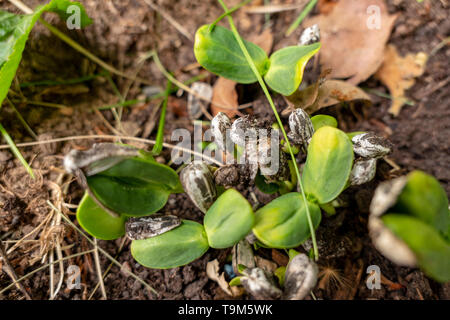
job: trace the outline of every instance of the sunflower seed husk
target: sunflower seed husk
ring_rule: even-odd
[[[240,274],[238,270],[238,265],[243,265],[248,268],[252,268],[256,267],[254,255],[252,247],[246,239],[243,239],[237,243],[233,248],[232,255],[232,261],[233,271],[238,275]]]
[[[380,158],[390,153],[393,146],[385,139],[373,133],[364,133],[354,136],[352,139],[353,145],[353,149],[356,154],[364,158]]]
[[[139,150],[133,147],[123,146],[112,143],[100,143],[98,144],[94,144],[91,149],[83,151],[79,150],[71,150],[64,158],[64,168],[68,173],[75,174],[81,168],[86,176],[91,176],[108,169],[112,167],[127,158],[135,157],[139,155]]]
[[[282,296],[282,292],[276,285],[276,283],[272,275],[269,274],[262,269],[257,267],[255,268],[248,268],[243,271],[244,275],[241,279],[241,283],[249,294],[251,294],[255,299],[260,300],[271,300],[278,299]]]
[[[299,39],[299,43],[298,44],[299,46],[303,46],[313,44],[320,41],[320,30],[318,24],[314,24],[303,31]]]
[[[376,167],[377,159],[370,158],[372,159],[359,159],[354,162],[352,170],[350,174],[350,179],[349,177],[350,184],[354,186],[359,185],[366,183],[370,181],[375,177],[376,171]]]
[[[290,114],[289,119],[289,123],[290,131],[288,135],[291,140],[297,145],[301,145],[306,148],[308,146],[309,142],[312,137],[314,133],[314,128],[309,116],[305,111],[300,108],[297,108]]]
[[[181,220],[179,217],[171,215],[160,215],[154,214],[154,215],[145,217],[133,218],[129,218],[125,225],[127,237],[132,240],[141,240],[157,236],[169,231],[177,227],[181,224]]]
[[[187,108],[190,119],[194,120],[199,118],[203,112],[207,108],[208,104],[207,100],[211,100],[213,93],[212,86],[207,83],[203,82],[194,82],[191,86],[191,90],[197,94],[197,96],[189,92],[188,99]],[[206,100],[200,99],[198,96],[205,98]]]
[[[248,141],[254,141],[258,139],[258,129],[261,129],[261,123],[257,120],[253,118],[248,116],[244,116],[239,118],[234,121],[231,127],[230,133],[230,137],[233,142],[238,145],[244,147]]]
[[[290,300],[301,300],[305,298],[311,291],[315,286],[317,282],[318,272],[318,268],[316,264],[312,261],[304,254],[298,254],[290,261],[287,267],[285,275],[285,286],[283,298]]]
[[[224,112],[220,112],[211,120],[211,132],[214,138],[214,141],[220,150],[225,151],[227,146],[227,141],[230,141],[229,136],[232,124],[230,119]]]
[[[206,212],[216,199],[217,195],[216,187],[215,185],[213,176],[205,162],[201,161],[193,161],[180,172],[180,180],[185,191],[196,206],[204,213]]]

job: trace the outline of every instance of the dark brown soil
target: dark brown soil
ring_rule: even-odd
[[[335,274],[342,285],[321,281],[314,291],[315,297],[326,299],[450,299],[450,284],[441,285],[426,277],[417,269],[397,267],[375,250],[367,234],[368,203],[378,182],[419,168],[435,176],[450,195],[450,95],[448,78],[450,48],[446,46],[430,57],[425,73],[406,94],[415,102],[415,106],[405,106],[397,118],[387,113],[391,100],[374,95],[372,107],[350,109],[342,106],[328,108],[320,112],[335,115],[342,130],[371,130],[387,137],[395,145],[390,159],[401,168],[395,171],[387,162],[379,166],[376,180],[359,188],[352,188],[345,193],[350,203],[349,208],[340,210],[333,218],[324,218],[318,232],[318,240],[322,243],[320,269]],[[87,10],[95,24],[82,31],[71,31],[69,35],[104,60],[129,74],[139,70],[139,76],[162,88],[166,80],[151,61],[138,66],[138,56],[156,48],[164,66],[183,81],[199,74],[201,69],[189,66],[195,62],[191,42],[142,1],[133,0],[115,1],[83,0]],[[9,250],[14,244],[6,241],[21,239],[53,214],[46,202],[77,204],[83,192],[75,182],[69,180],[62,170],[61,159],[70,149],[88,147],[92,140],[76,140],[67,142],[22,149],[37,174],[37,180],[31,180],[19,163],[8,151],[0,151],[0,238]],[[217,258],[222,266],[227,260],[231,250],[210,250],[200,259],[186,266],[168,270],[153,270],[142,267],[132,259],[127,241],[121,251],[119,241],[99,241],[99,245],[117,259],[125,269],[130,270],[152,286],[160,295],[155,295],[117,266],[112,266],[104,281],[108,299],[224,299],[230,298],[205,273],[207,262]],[[117,103],[118,99],[105,77],[71,86],[31,87],[22,90],[28,100],[50,101],[72,107],[70,113],[36,106],[17,105],[18,109],[41,139],[87,134],[114,134],[99,115],[90,111],[91,107]],[[390,39],[402,54],[421,51],[429,53],[450,33],[447,1],[426,1],[420,5],[411,0],[388,0],[389,12],[400,13]],[[98,67],[53,36],[43,26],[37,26],[25,51],[18,78],[20,82],[54,79],[68,79],[101,72]],[[7,256],[19,277],[28,273],[48,262],[43,256],[53,245],[55,237],[59,237],[64,256],[91,249],[87,241],[68,225],[63,228],[49,228],[28,238],[41,241],[24,243]],[[200,25],[213,21],[222,11],[215,1],[155,1],[192,35]],[[133,107],[124,113],[123,127],[127,134],[154,139],[157,101]],[[81,268],[83,289],[68,290],[65,282],[56,299],[87,299],[98,282],[93,255],[88,254],[65,261],[64,269],[73,263]],[[186,117],[186,93],[170,98],[166,124],[166,141],[170,141],[170,132],[176,128],[184,127],[192,130],[192,123]],[[255,101],[253,108],[244,111],[263,119],[273,117],[257,86],[238,86],[241,103]],[[284,39],[283,32],[298,13],[288,11],[271,16],[275,48],[296,42],[301,30],[297,30],[291,37]],[[203,215],[192,204],[185,194],[172,195],[163,211],[200,222]],[[49,269],[45,268],[21,282],[34,299],[49,299]],[[261,32],[264,22],[264,15],[248,15],[239,10],[235,15],[239,29],[246,38]],[[4,104],[0,120],[16,141],[33,141],[11,111]],[[381,290],[370,290],[366,288],[367,268],[371,265],[378,265],[383,275]],[[286,253],[276,250],[260,249],[257,254],[280,265],[286,264]],[[387,89],[379,82],[371,78],[359,86],[386,93]],[[13,288],[0,295],[0,299],[24,299],[20,290]],[[141,94],[143,85],[133,82],[126,98],[135,98]],[[318,71],[309,65],[304,81],[311,82],[316,79]],[[131,84],[129,80],[113,77],[121,92]],[[0,290],[11,283],[9,276],[4,271],[0,275]],[[262,194],[255,189],[255,193],[262,204],[269,202],[273,197]],[[100,254],[102,271],[109,267],[110,261]],[[1,8],[14,12],[19,11],[11,5],[2,1]],[[167,163],[171,152],[165,149],[159,160]],[[282,97],[274,97],[280,112],[285,105]],[[65,30],[55,17],[49,15],[45,18]],[[115,123],[110,111],[102,114],[111,123]],[[73,217],[74,208],[63,207],[65,212]],[[62,187],[64,199],[59,196],[55,184]],[[55,266],[55,283],[59,278],[59,268]],[[23,1],[33,7],[40,1]],[[92,299],[102,299],[98,289]],[[240,2],[229,0],[229,7]],[[210,76],[206,79],[213,83],[215,78]],[[274,1],[288,4],[293,1]],[[246,196],[250,190],[242,190]]]

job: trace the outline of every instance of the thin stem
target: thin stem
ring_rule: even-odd
[[[38,137],[22,116],[13,103],[6,97],[6,100],[15,113],[17,117],[24,127],[32,137],[36,140],[38,140]]]
[[[211,32],[219,21],[220,21],[225,17],[232,14],[233,13],[245,5],[252,1],[253,0],[246,0],[242,2],[229,10],[225,12],[221,15],[210,25],[209,30]]]
[[[35,176],[32,169],[18,149],[13,140],[3,126],[0,123],[0,133],[2,134],[10,148],[12,152],[25,168],[29,174],[35,180]]]
[[[301,23],[311,10],[313,9],[317,2],[317,0],[310,0],[310,1],[297,18],[290,26],[287,30],[285,34],[285,36],[289,36]]]
[[[318,251],[314,227],[313,225],[309,208],[298,167],[295,156],[293,152],[282,122],[277,111],[266,85],[263,80],[252,59],[239,34],[231,16],[227,16],[232,31],[243,53],[247,60],[259,83],[273,111],[276,118],[278,124],[283,134],[288,149],[293,162],[294,167],[304,203],[305,203],[306,212],[312,240],[314,251],[315,260],[319,259],[318,258]],[[221,5],[226,12],[228,10],[223,0],[218,0]]]
[[[161,113],[159,121],[158,129],[156,137],[156,142],[152,150],[153,155],[158,155],[161,153],[163,146],[164,132],[165,118],[168,101],[168,99],[171,89],[171,83],[169,79],[167,82],[165,93],[165,97],[162,106]]]

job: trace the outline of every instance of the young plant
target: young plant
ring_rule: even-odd
[[[381,253],[395,263],[400,265],[412,267],[419,266],[427,275],[436,280],[443,283],[450,281],[450,213],[448,199],[444,190],[435,178],[421,171],[413,171],[409,175],[379,184],[370,206],[369,231],[375,246]]]

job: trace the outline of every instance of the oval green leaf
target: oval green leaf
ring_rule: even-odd
[[[202,225],[193,221],[183,220],[180,226],[158,236],[142,240],[133,240],[131,246],[131,253],[135,260],[142,265],[150,268],[161,269],[173,268],[187,264],[202,256],[209,248],[206,234]]]
[[[427,275],[442,283],[450,281],[450,244],[441,237],[438,231],[429,225],[416,218],[402,214],[389,213],[381,217],[383,222],[392,232],[406,243],[416,256],[419,265]]]
[[[204,224],[209,244],[213,248],[227,248],[232,246],[237,243],[249,233],[254,224],[254,214],[250,204],[239,192],[234,189],[228,189],[217,199],[207,212],[204,218]]]
[[[408,181],[397,200],[396,204],[392,209],[392,211],[409,214],[428,224],[441,232],[446,237],[450,240],[450,217],[448,207],[448,199],[445,191],[440,184],[434,177],[423,172],[417,170],[412,172],[408,176]]]
[[[315,131],[316,131],[320,128],[326,126],[328,126],[336,128],[338,124],[336,119],[334,117],[327,115],[317,115],[310,118],[313,125]]]
[[[138,184],[152,184],[171,192],[182,192],[181,184],[177,173],[172,168],[147,158],[136,157],[132,158],[126,159],[114,166],[98,174],[100,175],[108,177],[134,181]]]
[[[87,178],[88,185],[94,194],[103,205],[115,212],[128,216],[145,216],[156,212],[164,206],[168,199],[170,192],[153,184],[145,184],[132,180],[112,178],[100,175],[97,175]]]
[[[98,206],[94,200],[86,193],[85,193],[78,207],[76,216],[78,222],[83,229],[91,235],[99,239],[106,240],[113,240],[122,237],[125,233],[125,227],[126,217],[122,216],[115,218]]]
[[[302,178],[305,192],[314,198],[321,204],[328,203],[337,197],[345,187],[351,171],[354,157],[352,143],[345,133],[338,129],[327,126],[325,126],[315,132],[308,147],[308,154],[304,169]]]
[[[302,80],[304,69],[307,63],[312,56],[319,51],[321,45],[320,42],[305,46],[288,46],[273,53],[270,58],[270,66],[264,77],[264,79],[271,89],[285,96],[288,96],[294,93],[298,88]]]
[[[197,60],[205,69],[220,76],[233,80],[240,83],[252,83],[257,81],[256,77],[249,65],[241,49],[232,32],[228,29],[217,25],[210,31],[210,25],[204,25],[198,29],[195,36],[194,53]],[[258,71],[262,76],[267,71],[269,60],[263,49],[252,43],[244,40],[244,44],[253,60]]]
[[[310,237],[310,231],[306,213],[306,207],[304,202],[300,193],[293,192],[284,195],[272,201],[268,204],[260,209],[255,214],[255,224],[253,232],[259,241],[265,245],[272,248],[278,248],[282,249],[295,247],[299,245]],[[321,215],[320,208],[315,204],[307,202],[314,227],[316,229],[321,220]]]

